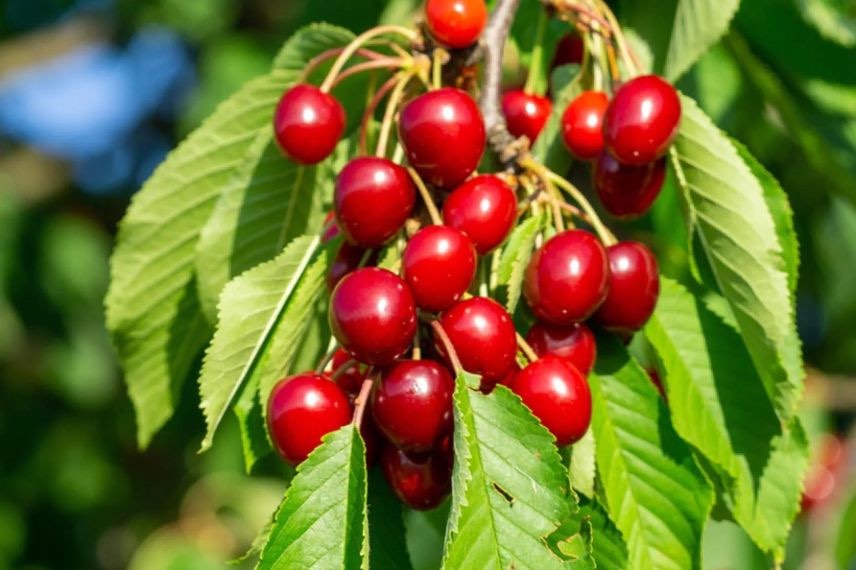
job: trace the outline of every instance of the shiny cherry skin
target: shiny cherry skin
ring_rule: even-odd
[[[277,450],[284,459],[293,465],[301,463],[321,442],[322,437],[351,422],[351,407],[345,393],[334,383],[323,376],[309,372],[288,377],[276,384],[271,393],[268,403],[268,422],[270,435]]]
[[[609,103],[607,95],[599,91],[584,91],[568,105],[561,118],[562,136],[565,145],[572,155],[581,160],[595,160],[604,150],[603,123],[604,116]]]
[[[583,60],[585,50],[582,38],[577,34],[567,34],[561,38],[557,44],[550,67],[551,70],[563,65],[576,64],[581,64]]]
[[[444,45],[453,48],[462,48],[470,46],[476,42],[485,26],[488,13],[484,0],[428,0],[425,7],[426,23],[432,36]]]
[[[410,240],[404,250],[402,258],[403,278],[410,288],[418,308],[433,312],[438,312],[446,309],[455,303],[468,288],[473,279],[476,269],[476,254],[472,243],[467,236],[460,231],[447,226],[433,225],[419,230]]]
[[[592,408],[592,401],[589,387],[584,375],[564,359],[554,355],[547,355],[528,365],[512,379],[512,390],[520,396],[523,402],[555,437],[559,446],[566,446],[574,443],[584,436],[590,424]]]
[[[356,396],[358,393],[366,377],[365,373],[361,371],[359,365],[355,363],[340,371],[353,357],[341,347],[334,352],[331,364],[332,369],[331,376],[336,376],[335,381],[344,392],[350,396]]]
[[[374,268],[365,268],[357,270],[343,278],[333,291],[330,304],[330,322],[332,331],[342,347],[362,363],[380,366],[388,365],[409,348],[415,335],[417,323],[415,303],[408,287],[398,276],[384,269]]]
[[[624,241],[608,247],[607,252],[610,268],[610,286],[606,297],[595,315],[595,320],[606,329],[622,333],[632,333],[642,328],[654,311],[660,291],[659,270],[656,258],[649,248],[641,243],[633,241]]]
[[[487,297],[472,297],[456,304],[442,314],[439,321],[454,348],[462,367],[469,372],[483,376],[490,382],[495,383],[504,377],[515,363],[517,346],[515,329],[510,315],[499,303]],[[435,338],[435,343],[441,354],[446,354],[445,348],[439,338]]]
[[[639,166],[653,161],[663,156],[677,134],[681,116],[681,103],[674,87],[656,75],[648,75],[635,78],[622,85],[616,92],[606,112],[604,120],[604,138],[607,151],[623,164]]]
[[[514,191],[501,178],[491,175],[480,175],[469,180],[454,190],[447,198],[443,206],[443,220],[446,225],[461,231],[469,237],[480,255],[490,252],[503,242],[510,232],[517,218],[517,201]]]
[[[437,507],[448,495],[451,489],[451,481],[452,465],[447,453],[439,451],[423,457],[415,458],[391,445],[386,445],[381,454],[381,469],[386,480],[397,497],[406,505],[417,510],[428,510]]]
[[[596,357],[596,342],[592,332],[583,322],[565,326],[559,326],[540,322],[536,322],[532,327],[526,337],[528,343],[539,357],[551,354],[563,358],[569,362],[586,377],[592,371]]]
[[[446,87],[420,95],[406,104],[400,113],[399,134],[409,163],[425,181],[443,188],[451,189],[463,182],[478,166],[485,148],[486,136],[484,123],[477,105],[470,95],[459,89]]]
[[[511,90],[504,93],[501,100],[502,111],[505,118],[508,130],[512,136],[517,137],[526,136],[530,143],[534,143],[550,116],[552,109],[552,102],[548,98],[534,94],[529,94],[522,90]]]
[[[410,452],[426,452],[432,450],[452,428],[452,396],[454,389],[454,382],[446,367],[432,360],[399,360],[384,370],[379,383],[375,384],[372,394],[371,407],[375,423],[388,441],[400,449]]]
[[[599,198],[605,209],[613,216],[624,219],[631,219],[645,214],[658,196],[664,184],[666,172],[666,157],[640,166],[629,166],[621,164],[613,157],[607,154],[602,154],[595,164],[594,173],[594,185]]]
[[[404,168],[387,159],[375,157],[359,157],[352,160],[342,169],[337,178],[334,193],[334,203],[337,222],[347,240],[351,243],[365,247],[376,247],[385,243],[401,228],[413,209],[416,191],[410,176]]]
[[[524,294],[537,319],[557,325],[568,325],[585,320],[594,313],[607,294],[609,282],[609,269],[606,251],[598,239],[587,231],[574,229],[559,233],[547,241],[533,256],[526,270],[524,282]]]
[[[329,156],[342,136],[346,120],[343,107],[333,96],[312,85],[298,84],[286,91],[279,100],[274,117],[274,132],[277,143],[286,156],[301,164],[316,164]]]

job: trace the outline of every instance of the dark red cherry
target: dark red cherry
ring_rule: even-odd
[[[477,41],[487,21],[487,9],[484,0],[427,0],[425,9],[427,26],[432,36],[441,43],[452,48],[462,48],[470,46]]]
[[[376,157],[359,157],[350,161],[340,172],[335,183],[334,201],[337,223],[349,242],[366,247],[376,247],[382,245],[400,229],[413,209],[416,190],[410,177],[405,169],[389,160]]]
[[[326,215],[324,221],[323,232],[321,236],[321,242],[326,243],[334,239],[340,235],[340,230],[337,224],[335,222],[334,213],[331,209]]]
[[[327,276],[327,287],[331,292],[343,277],[357,269],[363,257],[368,250],[362,247],[343,242],[340,246],[330,265]]]
[[[554,236],[535,252],[527,268],[524,283],[524,295],[537,318],[558,325],[567,325],[584,320],[591,316],[605,298],[609,283],[609,270],[606,252],[599,240],[592,234],[583,230],[568,230]]]
[[[534,350],[539,357],[551,354],[565,359],[584,375],[588,375],[593,367],[596,357],[596,344],[594,336],[590,329],[583,323],[577,323],[565,326],[554,325],[547,323],[537,322],[530,330],[526,338],[527,342]]]
[[[584,54],[584,46],[582,38],[576,34],[567,34],[562,37],[558,43],[550,66],[551,70],[562,65],[574,64],[578,64],[582,63]]]
[[[603,151],[604,147],[603,128],[602,130],[604,116],[609,102],[606,94],[599,91],[585,91],[573,100],[568,106],[564,112],[561,120],[563,141],[567,149],[577,158],[581,160],[595,160]]]
[[[381,469],[388,483],[398,498],[409,507],[419,510],[427,510],[438,506],[451,491],[451,462],[447,454],[441,451],[416,459],[391,445],[385,445],[381,455]]]
[[[342,135],[345,125],[345,115],[343,107],[334,97],[314,86],[305,84],[298,84],[286,91],[282,96],[276,108],[274,119],[274,131],[276,140],[282,151],[291,159],[302,164],[315,164],[325,159],[331,154]]]
[[[354,363],[349,366],[345,367],[348,362],[354,359],[348,352],[339,347],[334,353],[331,364],[332,368],[331,376],[335,376],[335,381],[344,392],[351,396],[356,396],[359,392],[364,380],[366,379],[365,373],[361,371],[358,364]]]
[[[486,138],[484,123],[477,105],[470,95],[459,89],[447,87],[426,93],[412,100],[404,106],[400,114],[399,125],[400,138],[405,150],[408,161],[426,182],[444,188],[454,188],[466,179],[477,167],[484,151]]]
[[[635,78],[622,85],[616,92],[607,110],[604,120],[604,138],[607,151],[623,164],[639,166],[651,162],[664,155],[678,132],[681,115],[681,103],[674,87],[656,75],[648,75]]]
[[[476,266],[476,257],[475,250],[469,238],[460,231],[447,226],[433,225],[419,230],[410,240],[404,250],[402,260],[403,276],[413,294],[417,306],[425,310],[436,312],[444,310],[454,304],[468,288],[475,274]]]
[[[270,435],[277,450],[290,464],[296,465],[302,462],[321,442],[322,437],[351,422],[351,408],[346,395],[337,385],[325,377],[310,372],[288,377],[276,384],[271,393],[268,403],[268,423]]]
[[[398,276],[386,270],[377,268],[364,268],[353,272],[343,278],[333,291],[330,304],[330,322],[333,333],[343,348],[361,362],[378,366],[389,364],[409,348],[413,340],[417,324],[415,303],[408,287]]]
[[[546,97],[527,93],[522,90],[509,90],[502,97],[501,104],[508,130],[512,136],[517,137],[526,136],[530,143],[534,143],[550,116],[552,109],[552,102]]]
[[[498,379],[494,379],[483,377],[480,384],[479,388],[482,393],[489,394],[498,385],[503,385],[510,388],[512,382],[514,377],[521,369],[516,360],[507,373],[502,377]]]
[[[646,213],[661,191],[665,179],[666,167],[666,157],[640,166],[629,166],[621,164],[613,157],[607,154],[602,154],[595,164],[594,173],[594,185],[600,200],[606,210],[612,215],[619,218],[631,219]]]
[[[376,425],[389,441],[400,449],[411,452],[426,452],[435,448],[440,441],[452,428],[452,396],[454,389],[454,381],[445,367],[437,362],[429,360],[402,360],[394,363],[383,372],[379,383],[375,384],[372,394],[371,408]]]
[[[452,344],[463,368],[472,373],[484,376],[488,381],[494,383],[503,378],[515,363],[517,347],[515,327],[507,311],[497,301],[484,297],[475,297],[458,302],[440,316],[440,323]],[[439,338],[435,338],[435,344],[442,354],[447,353]]]
[[[610,286],[606,297],[595,315],[596,321],[607,329],[623,333],[632,333],[640,329],[652,315],[659,295],[659,273],[658,264],[654,255],[645,245],[634,241],[625,241],[613,245],[607,248],[610,270]]]
[[[372,417],[369,409],[367,408],[363,416],[359,430],[365,445],[365,453],[367,466],[370,468],[377,464],[384,442]]]
[[[501,178],[491,175],[480,175],[469,180],[453,191],[447,198],[443,206],[443,219],[445,224],[461,231],[469,237],[479,254],[484,254],[494,249],[505,240],[515,223],[517,215],[517,201],[514,191]]]

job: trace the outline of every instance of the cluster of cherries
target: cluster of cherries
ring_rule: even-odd
[[[484,393],[501,383],[516,393],[563,447],[578,441],[587,431],[591,418],[591,396],[586,378],[595,361],[595,339],[585,322],[591,319],[606,329],[629,335],[650,317],[660,290],[655,256],[640,242],[620,242],[606,247],[591,233],[576,228],[554,235],[535,252],[525,272],[524,295],[537,320],[524,341],[518,336],[511,315],[493,299],[468,293],[476,275],[477,259],[503,244],[518,219],[518,202],[511,177],[475,174],[486,145],[485,126],[476,102],[463,90],[445,86],[414,97],[403,105],[398,116],[398,138],[410,169],[384,157],[354,157],[340,170],[334,187],[334,215],[322,239],[345,237],[329,273],[331,329],[339,345],[322,373],[309,372],[282,379],[272,391],[268,405],[269,430],[278,452],[292,464],[300,464],[326,435],[365,413],[360,425],[370,463],[378,459],[389,485],[403,502],[416,509],[434,508],[448,493],[451,486],[453,369],[479,375]],[[333,95],[303,83],[286,91],[277,106],[274,122],[276,140],[287,157],[311,165],[329,156],[343,134],[345,111]],[[434,39],[453,49],[468,46],[478,38],[487,19],[483,1],[428,0],[425,21]],[[374,266],[377,250],[404,232],[406,220],[417,217],[417,195],[430,192],[425,183],[442,197],[442,217],[412,233],[402,252],[400,274]],[[605,128],[601,149],[637,160],[661,154],[662,141],[651,156],[651,130],[637,125],[614,136]],[[627,125],[626,101],[610,112],[606,123]],[[518,347],[527,349],[529,364],[519,367]],[[478,8],[473,12],[449,9],[457,5]]]

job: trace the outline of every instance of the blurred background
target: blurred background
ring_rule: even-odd
[[[381,20],[407,22],[419,0],[0,0],[0,569],[220,569],[245,553],[283,494],[284,480],[275,459],[262,464],[252,478],[245,476],[236,425],[226,425],[215,449],[203,455],[195,454],[204,428],[192,393],[183,398],[182,408],[144,453],[136,450],[133,415],[103,325],[102,303],[115,228],[131,196],[171,148],[244,81],[266,71],[274,53],[297,27],[322,20],[361,31]],[[813,465],[785,568],[856,569],[856,450],[852,423],[856,406],[856,3],[852,0],[744,0],[731,32],[680,83],[728,133],[742,141],[782,183],[793,205],[802,254],[797,316],[809,373],[803,416],[812,438]],[[707,568],[765,568],[765,561],[735,524],[720,522],[709,524],[706,557]],[[666,272],[681,272],[686,266],[679,225],[667,203],[633,230],[653,236]],[[427,517],[412,520],[409,531],[440,540],[442,531]],[[436,566],[435,552],[414,553],[422,568]]]

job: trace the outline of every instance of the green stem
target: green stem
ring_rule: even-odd
[[[531,54],[529,71],[526,82],[523,89],[526,94],[543,94],[546,90],[545,72],[547,65],[545,59],[545,53],[544,44],[548,20],[546,10],[541,10],[536,24],[534,41]]]

